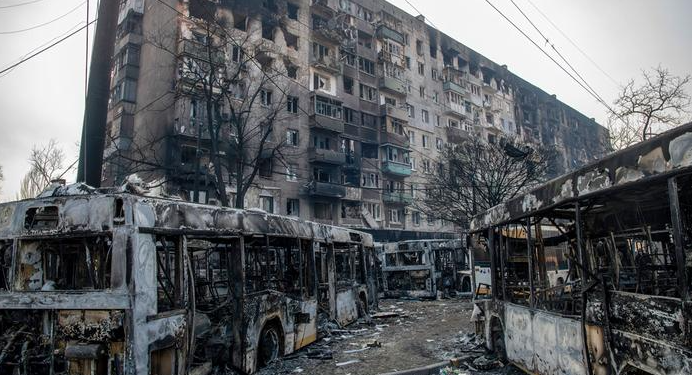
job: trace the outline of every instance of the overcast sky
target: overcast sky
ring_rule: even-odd
[[[662,64],[678,76],[692,73],[692,0],[514,0],[537,26],[607,102],[612,102],[618,91],[618,86],[610,77],[620,84],[640,75],[641,70]],[[33,145],[46,143],[52,138],[56,139],[66,152],[65,167],[77,159],[84,104],[85,34],[82,32],[0,77],[0,161],[5,175],[0,201],[14,199],[19,189],[20,180],[28,168],[27,158]],[[605,123],[607,111],[537,49],[483,0],[409,0],[436,27],[499,64],[507,64],[510,70],[599,122]],[[0,0],[0,70],[19,60],[24,55],[53,39],[83,25],[86,19],[86,0]],[[540,37],[508,0],[489,0],[541,44]],[[588,60],[543,17],[532,4],[539,9],[608,74],[603,73]],[[395,5],[415,15],[419,14],[404,0],[390,0]],[[43,24],[64,15],[60,20],[32,30],[16,32]],[[96,1],[90,0],[93,18]],[[74,179],[74,173],[69,173],[68,180]]]

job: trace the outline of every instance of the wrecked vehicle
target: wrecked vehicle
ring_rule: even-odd
[[[410,240],[382,245],[382,288],[385,296],[395,298],[404,296],[419,298],[433,298],[437,297],[438,292],[447,293],[453,290],[460,290],[460,286],[465,286],[467,291],[471,291],[471,281],[469,275],[462,275],[458,271],[465,269],[468,262],[467,255],[461,240]],[[466,276],[459,280],[458,276]]]
[[[248,373],[279,357],[316,341],[319,311],[342,324],[354,321],[377,303],[373,271],[374,257],[372,237],[365,233],[265,213],[216,207],[71,186],[39,198],[0,205],[0,374],[206,374],[215,369],[235,368]]]
[[[644,374],[668,375],[692,373],[692,304],[690,297],[692,268],[692,124],[687,124],[550,181],[522,195],[497,206],[474,218],[471,225],[473,246],[485,248],[491,259],[492,296],[486,300],[476,299],[477,314],[483,322],[487,346],[528,372],[538,374]],[[566,259],[567,271],[562,279],[551,280],[548,265],[560,263],[559,259],[551,260],[550,249],[558,249]]]

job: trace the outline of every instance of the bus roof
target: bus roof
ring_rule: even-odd
[[[656,179],[692,171],[692,122],[668,131],[660,135],[623,150],[616,152],[576,170],[544,183],[525,193],[476,215],[471,222],[471,231],[477,232],[492,226],[511,222],[573,202],[598,193],[617,190]]]
[[[96,189],[80,184],[76,184],[54,189],[43,193],[38,198],[0,204],[0,238],[11,238],[36,235],[61,235],[73,233],[96,232],[114,229],[118,200],[131,203],[131,212],[122,212],[122,221],[139,228],[141,232],[152,231],[166,233],[194,234],[202,236],[245,235],[267,235],[314,239],[318,241],[331,242],[359,242],[368,247],[373,247],[373,240],[370,234],[350,229],[267,213],[259,210],[246,210],[193,203],[160,197],[149,197],[108,189]],[[58,207],[54,212],[54,224],[39,229],[31,227],[28,223],[29,216],[35,214],[35,209],[41,207]]]

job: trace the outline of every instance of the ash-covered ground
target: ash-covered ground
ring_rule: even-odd
[[[457,366],[441,369],[439,374],[522,374],[516,368],[502,364],[494,355],[486,351],[482,341],[475,336],[474,324],[471,320],[473,306],[468,300],[456,299],[429,301],[384,299],[379,302],[380,311],[372,314],[372,318],[341,328],[324,323],[321,338],[310,346],[277,361],[261,371],[261,375],[278,374],[290,374],[321,375],[326,374],[349,375],[360,375],[381,374],[426,366],[456,358]]]

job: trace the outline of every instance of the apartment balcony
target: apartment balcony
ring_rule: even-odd
[[[344,124],[343,120],[331,117],[318,114],[311,114],[309,124],[312,129],[314,129],[332,132],[339,133],[344,133]]]
[[[444,108],[444,113],[448,115],[452,115],[464,118],[468,117],[468,113],[466,112],[466,108],[463,104],[455,103],[448,101],[447,101]]]
[[[380,112],[381,116],[388,116],[405,121],[408,121],[408,113],[407,109],[389,104],[382,104],[380,107]]]
[[[191,40],[182,40],[180,52],[184,55],[187,55],[195,59],[207,62],[209,61],[210,54],[211,52],[211,56],[212,62],[216,63],[220,63],[224,62],[225,57],[223,51],[220,49],[216,49],[206,44],[201,43]]]
[[[446,130],[448,142],[455,143],[461,143],[471,139],[471,134],[467,131],[460,128],[448,127],[447,126]]]
[[[322,163],[336,165],[344,165],[346,162],[346,155],[345,153],[332,150],[321,149],[317,148],[309,148],[308,153],[308,158],[311,163]]]
[[[391,28],[386,25],[380,25],[377,30],[377,37],[381,39],[388,39],[398,43],[405,46],[405,39],[403,34],[398,31]]]
[[[400,80],[396,78],[390,77],[385,76],[380,78],[379,83],[379,88],[382,90],[387,91],[393,94],[402,95],[407,95],[407,87],[405,82]]]
[[[490,83],[486,83],[484,82],[482,87],[484,91],[493,94],[495,94],[498,90],[491,85]]]
[[[409,148],[410,144],[408,137],[406,135],[393,133],[385,131],[380,131],[380,144],[384,145],[385,144],[389,144],[400,147],[405,148]]]
[[[405,57],[401,55],[394,54],[383,50],[378,52],[377,56],[381,63],[382,62],[391,63],[401,68],[402,70],[405,69]]]
[[[345,169],[352,170],[359,170],[361,169],[362,161],[360,157],[356,157],[354,153],[347,153],[346,152],[345,157],[346,163],[341,166]]]
[[[362,199],[362,189],[358,187],[349,187],[351,186],[345,188],[346,193],[343,199],[353,201],[361,201]]]
[[[411,176],[412,170],[411,172],[411,167],[409,164],[401,163],[390,161],[382,161],[382,171],[393,175],[407,177]]]
[[[468,90],[464,87],[463,86],[451,81],[447,81],[443,83],[443,90],[446,91],[451,91],[463,96],[465,96],[468,94]]]
[[[407,205],[412,204],[413,200],[413,196],[409,193],[401,192],[389,192],[387,191],[382,194],[382,198],[383,202],[393,204],[402,204]]]
[[[306,188],[307,194],[311,196],[316,196],[334,198],[344,198],[346,195],[346,187],[335,183],[311,181]]]
[[[341,74],[342,69],[341,64],[337,59],[332,56],[315,56],[311,54],[310,57],[310,65],[315,68],[323,70],[333,74]]]
[[[311,8],[312,9],[316,10],[325,14],[333,15],[337,12],[329,5],[329,0],[311,0],[310,4]]]

